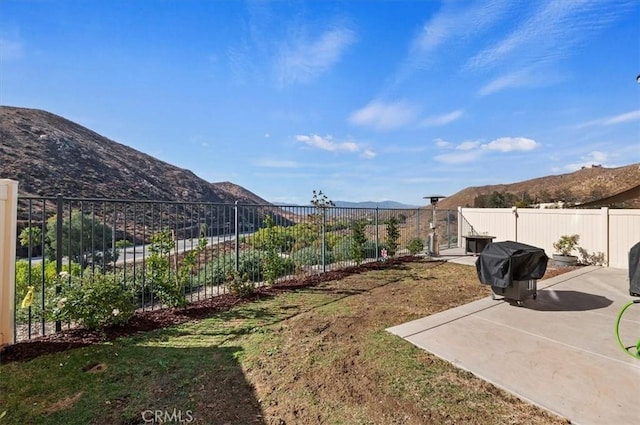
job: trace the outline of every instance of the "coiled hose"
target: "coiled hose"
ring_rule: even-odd
[[[622,317],[624,313],[631,305],[636,304],[640,304],[640,300],[632,300],[622,307],[617,317],[615,328],[615,334],[619,345],[621,349],[631,356],[637,359],[640,359],[640,338],[637,342],[635,348],[635,354],[630,351],[630,348],[633,348],[633,346],[627,347],[623,344],[620,338],[619,331],[619,327]]]

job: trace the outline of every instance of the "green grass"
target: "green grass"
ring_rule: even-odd
[[[471,269],[458,266],[436,267],[418,263],[402,269],[370,272],[318,287],[284,293],[275,297],[242,305],[209,318],[112,342],[45,356],[23,363],[11,363],[0,366],[0,415],[5,412],[0,424],[126,424],[143,423],[142,413],[153,411],[177,413],[197,424],[302,423],[355,424],[422,423],[559,423],[558,419],[501,392],[494,387],[386,332],[386,327],[441,310],[454,299],[458,304],[484,295]],[[446,282],[457,278],[454,292],[449,295]],[[461,278],[468,287],[467,293],[460,293]]]

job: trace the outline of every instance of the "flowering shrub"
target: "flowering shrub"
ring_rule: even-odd
[[[55,294],[55,284],[59,281],[56,274],[56,263],[45,261],[43,267],[43,262],[30,262],[27,260],[16,260],[15,283],[15,293],[16,323],[27,323],[30,317],[34,321],[40,321],[45,315],[45,309],[43,309],[43,287],[45,292],[44,299],[47,303]],[[80,265],[76,263],[62,265],[63,270],[74,276],[80,276]]]
[[[134,288],[124,283],[117,274],[111,273],[103,274],[97,271],[93,273],[87,273],[81,277],[69,277],[68,273],[62,272],[60,276],[61,293],[53,299],[52,312],[55,320],[72,321],[79,323],[89,329],[95,329],[126,322],[132,317],[136,307],[135,292]]]

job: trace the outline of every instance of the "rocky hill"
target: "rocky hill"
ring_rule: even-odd
[[[267,202],[241,187],[228,182],[212,184],[200,178],[188,170],[179,168],[104,137],[84,127],[54,114],[40,110],[0,106],[0,178],[9,178],[19,181],[19,191],[21,195],[54,196],[59,193],[65,196],[94,198],[164,200],[196,202],[231,203],[237,200],[243,203],[257,203],[266,204]]]
[[[584,203],[616,194],[640,185],[640,163],[614,168],[606,168],[599,166],[586,167],[580,170],[570,173],[549,176],[508,184],[490,185],[466,188],[438,202],[438,208],[449,209],[454,209],[459,206],[466,207],[475,207],[479,197],[489,195],[495,192],[512,194],[519,199],[526,198],[534,202],[539,203],[562,201],[574,204]],[[640,199],[636,198],[624,202],[624,205],[617,205],[629,208],[640,208]]]

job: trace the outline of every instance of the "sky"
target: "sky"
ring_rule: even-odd
[[[46,110],[78,123],[110,139],[192,172],[210,182],[231,181],[274,203],[309,204],[313,190],[322,190],[330,199],[355,202],[392,200],[412,205],[427,205],[424,195],[451,195],[469,186],[508,183],[572,171],[594,164],[617,167],[640,162],[640,35],[640,0],[485,0],[475,1],[365,0],[323,1],[141,0],[134,1],[0,0],[0,104]]]

